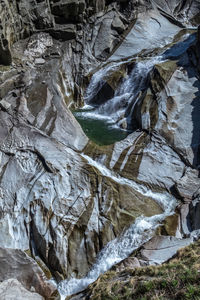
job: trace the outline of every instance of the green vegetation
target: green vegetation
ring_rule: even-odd
[[[198,300],[200,299],[200,241],[199,241],[183,249],[179,250],[176,257],[167,263],[160,266],[152,266],[134,269],[125,269],[124,271],[118,272],[110,271],[103,275],[93,284],[89,287],[88,294],[88,299],[97,300],[151,300],[159,300],[174,299],[187,300],[191,299]]]

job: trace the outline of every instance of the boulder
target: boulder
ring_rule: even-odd
[[[49,282],[43,272],[39,267],[36,262],[22,251],[13,249],[0,248],[0,266],[1,264],[0,273],[0,282],[5,281],[11,279],[16,279],[12,289],[13,291],[16,281],[20,282],[23,287],[30,291],[34,290],[34,291],[38,293],[44,297],[49,299],[56,291],[56,286]],[[11,288],[13,283],[12,281],[7,283],[9,290],[9,284]],[[0,286],[0,291],[4,287]],[[20,283],[19,286],[20,288]],[[1,291],[0,294],[1,295]]]
[[[56,25],[55,28],[48,30],[52,37],[58,40],[66,41],[75,39],[76,37],[76,25],[72,24],[66,24],[68,25],[63,24],[65,25]]]
[[[23,286],[18,280],[14,279],[8,279],[1,283],[0,284],[0,299],[3,300],[13,299],[18,300],[25,300],[23,299],[30,300],[44,300],[44,298],[40,295],[36,293],[26,290]]]
[[[61,23],[61,24],[70,22],[74,22],[81,21],[85,8],[86,7],[85,0],[65,0],[61,1],[57,1],[51,5],[51,9],[52,13],[56,16],[55,19],[56,23]]]
[[[98,32],[93,49],[95,57],[99,59],[102,59],[109,55],[112,51],[119,41],[112,29],[113,18],[115,14],[111,11],[105,16],[100,24],[100,26]]]
[[[113,20],[111,25],[113,29],[117,31],[119,34],[123,33],[123,32],[125,29],[126,28],[124,24],[119,17],[120,16],[115,16]]]
[[[173,257],[179,249],[189,245],[192,241],[192,238],[183,239],[179,239],[174,237],[166,236],[156,236],[148,242],[144,244],[140,252],[139,257],[140,262],[144,265],[148,264],[152,265],[156,264],[160,264],[167,261]]]
[[[192,230],[190,214],[190,205],[189,203],[185,203],[181,205],[180,210],[180,220],[181,232],[182,232],[184,236],[188,236]]]
[[[130,256],[130,257],[126,259],[112,268],[112,270],[117,271],[115,272],[120,272],[126,269],[132,269],[141,267],[141,265],[137,257],[134,257]]]
[[[194,200],[191,204],[190,202],[190,210],[189,214],[191,226],[192,231],[193,230],[199,230],[200,228],[200,199],[196,198],[198,199]]]

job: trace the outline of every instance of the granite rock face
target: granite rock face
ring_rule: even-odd
[[[56,286],[50,283],[47,279],[42,271],[34,260],[26,255],[23,251],[20,250],[0,248],[0,262],[1,266],[0,275],[0,282],[7,282],[8,287],[13,285],[13,289],[16,281],[20,282],[23,286],[25,288],[30,291],[34,290],[36,292],[46,298],[50,299],[52,295],[56,292]],[[9,278],[13,278],[13,282],[9,282]],[[0,290],[3,289],[3,285],[1,285]],[[1,296],[1,291],[0,294]],[[16,294],[17,296],[17,291]]]
[[[43,300],[44,298],[38,294],[33,292],[30,292],[24,288],[20,282],[15,279],[10,279],[5,281],[0,284],[0,296],[2,300],[12,299],[21,300],[25,299],[30,300]]]
[[[157,238],[150,242],[156,248],[161,249],[166,241],[172,242],[171,257],[180,246],[190,243],[191,239],[181,240],[176,239],[190,236],[192,231],[200,229],[199,220],[199,151],[200,147],[199,130],[200,126],[199,119],[200,88],[199,77],[199,35],[183,27],[197,26],[199,20],[199,1],[94,1],[90,0],[30,1],[0,1],[1,24],[0,29],[0,211],[0,259],[9,266],[10,270],[2,280],[16,278],[29,290],[33,286],[38,293],[45,297],[54,288],[48,286],[44,293],[46,281],[25,282],[22,275],[14,273],[16,269],[22,270],[22,264],[28,261],[33,267],[33,273],[41,273],[23,251],[28,250],[38,263],[49,270],[50,275],[59,281],[65,278],[85,276],[95,261],[98,254],[104,246],[124,232],[140,216],[149,217],[162,214],[164,209],[163,201],[177,200],[177,210],[173,222],[167,221],[163,232],[176,235],[176,238]],[[124,140],[106,147],[100,147],[89,141],[69,108],[78,108],[83,104],[84,92],[93,74],[119,61],[121,66],[106,73],[103,85],[99,87],[100,97],[104,96],[105,103],[111,98],[122,81],[129,76],[138,59],[142,62],[155,57],[148,67],[149,72],[144,80],[144,85],[130,104],[126,107],[124,127],[130,127],[132,133]],[[147,247],[143,256],[154,262],[157,260],[157,252],[149,254]],[[10,261],[10,257],[21,257],[13,270]],[[10,293],[13,289],[12,284],[18,286],[17,281],[4,283],[11,286]],[[97,101],[97,96],[93,103],[100,105]],[[2,293],[6,293],[3,285]],[[138,263],[137,258],[133,265]]]

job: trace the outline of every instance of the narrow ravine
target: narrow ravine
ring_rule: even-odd
[[[112,62],[104,68],[101,69],[94,74],[86,91],[85,98],[85,107],[81,110],[75,113],[76,119],[87,122],[93,120],[94,127],[100,122],[107,124],[107,128],[120,128],[124,121],[129,125],[130,120],[138,100],[139,93],[147,88],[148,75],[156,64],[162,63],[170,59],[175,59],[183,53],[195,41],[195,35],[187,33],[181,37],[181,40],[166,50],[166,46],[159,56],[142,59],[135,58],[131,72],[125,76],[115,91],[114,97],[101,104],[93,105],[93,100],[105,83],[106,78],[119,69],[122,64],[132,62],[133,58],[126,61]],[[88,285],[92,283],[102,274],[108,270],[114,265],[120,262],[129,256],[132,252],[140,247],[146,242],[151,239],[154,234],[157,227],[161,225],[165,218],[173,214],[177,203],[176,199],[168,193],[160,193],[154,192],[145,186],[123,177],[107,168],[103,165],[85,154],[81,154],[88,164],[94,167],[99,171],[101,175],[109,178],[121,185],[126,185],[144,196],[152,198],[163,210],[164,213],[150,217],[140,216],[136,220],[130,227],[117,238],[108,243],[106,247],[100,252],[94,264],[86,277],[79,279],[73,278],[62,281],[59,285],[59,292],[64,300],[66,296],[72,295],[84,290]],[[129,107],[129,113],[126,112]]]

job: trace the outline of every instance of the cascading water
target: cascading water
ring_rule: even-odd
[[[131,72],[123,81],[122,83],[116,91],[114,98],[110,100],[98,108],[98,114],[106,116],[110,118],[119,125],[125,120],[125,113],[127,108],[131,103],[131,112],[133,111],[138,99],[138,95],[140,91],[144,90],[146,86],[149,72],[150,72],[155,64],[162,59],[160,57],[155,59],[136,63]]]
[[[155,64],[161,61],[163,57],[155,57],[155,58],[142,61],[135,63],[132,70],[129,75],[126,75],[122,82],[116,90],[113,98],[108,100],[107,102],[95,108],[88,106],[89,111],[84,111],[84,115],[82,112],[78,112],[77,116],[82,114],[83,118],[100,119],[104,120],[112,126],[120,126],[127,118],[125,115],[127,108],[131,105],[130,114],[133,111],[138,99],[139,92],[145,89],[149,72],[151,71]],[[109,75],[116,71],[120,66],[122,62],[114,63],[100,70],[94,74],[88,87],[86,94],[85,101],[87,105],[91,105],[91,101],[96,95],[102,87],[105,82],[105,78],[109,77]]]
[[[123,62],[119,62],[115,63],[112,63],[106,66],[95,73],[94,74],[91,79],[90,83],[86,91],[85,96],[85,102],[89,104],[94,97],[99,91],[102,87],[105,82],[105,78],[111,74],[116,70],[120,67],[119,66],[123,64]]]
[[[61,295],[61,299],[64,300],[66,296],[68,296],[79,292],[83,290],[90,284],[96,280],[100,275],[110,269],[114,265],[118,263],[126,258],[135,250],[139,247],[146,242],[151,239],[155,230],[166,217],[172,214],[174,210],[176,205],[176,201],[174,197],[167,194],[155,193],[151,191],[146,187],[138,184],[133,181],[124,178],[116,174],[108,169],[104,166],[85,155],[81,155],[86,159],[88,163],[96,168],[100,171],[103,176],[106,176],[117,182],[121,184],[127,185],[141,193],[147,196],[151,197],[161,206],[163,210],[163,214],[157,215],[151,217],[147,217],[141,216],[136,219],[135,223],[128,228],[120,237],[115,239],[109,243],[107,245],[99,254],[96,262],[85,278],[79,279],[74,278],[67,280],[65,280],[60,283],[58,288]]]

